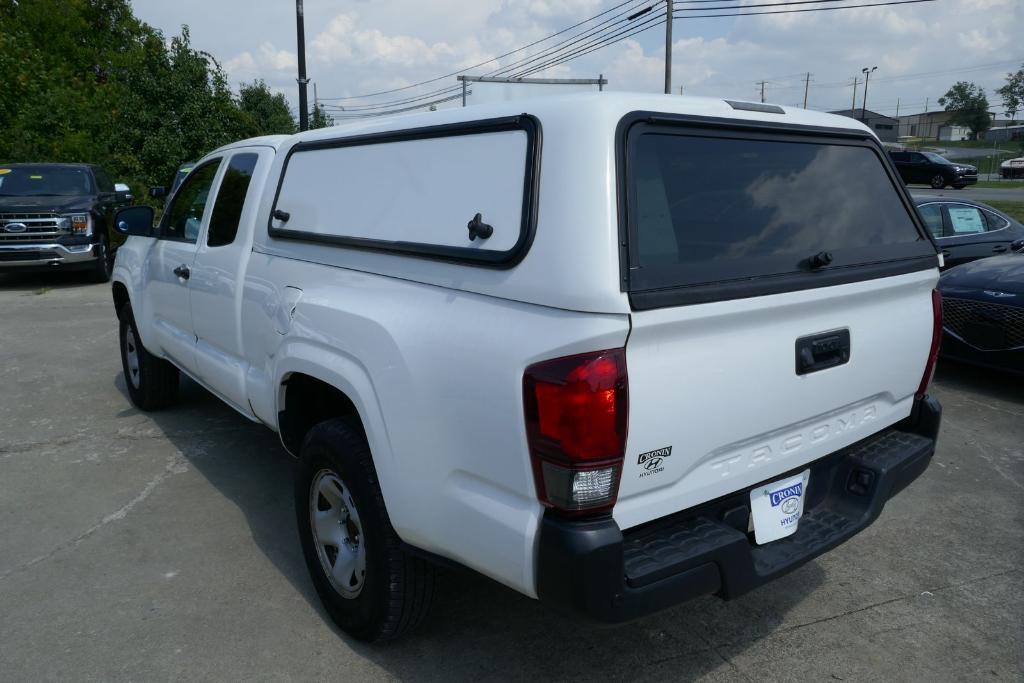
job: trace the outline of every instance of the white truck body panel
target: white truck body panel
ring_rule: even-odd
[[[641,110],[847,129],[864,127],[850,119],[798,109],[779,114],[736,110],[717,99],[602,93],[438,111],[239,143],[214,151],[207,160],[249,151],[259,155],[234,243],[208,247],[209,205],[196,244],[132,236],[119,251],[113,277],[128,293],[145,347],[191,374],[240,412],[277,430],[289,375],[307,373],[343,391],[356,407],[367,434],[392,524],[406,543],[460,562],[527,595],[536,596],[535,556],[541,516],[523,423],[523,371],[532,363],[565,355],[626,346],[630,397],[629,434],[615,520],[627,529],[742,488],[834,451],[907,416],[925,365],[931,328],[930,292],[938,278],[935,270],[814,290],[634,312],[620,276],[616,127],[626,113]],[[501,269],[272,236],[267,232],[286,160],[296,145],[521,114],[535,116],[543,130],[536,231],[520,263]],[[522,207],[521,168],[521,135],[501,133],[487,150],[444,139],[370,146],[295,153],[281,189],[296,223],[357,236],[466,246],[466,222],[476,211],[495,226],[497,240],[474,248],[506,249]],[[803,377],[793,375],[793,339],[839,327],[849,328],[855,346],[850,364]],[[659,477],[639,477],[637,454],[670,445],[675,449]],[[413,236],[402,230],[419,216],[437,233]],[[193,277],[183,281],[170,271],[188,263]],[[490,158],[496,167],[476,172]]]

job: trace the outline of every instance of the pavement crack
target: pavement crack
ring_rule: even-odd
[[[46,553],[30,560],[0,574],[0,582],[14,574],[24,571],[49,559],[63,551],[75,548],[85,540],[113,522],[124,519],[133,509],[144,501],[166,480],[172,476],[186,472],[188,468],[187,461],[178,454],[168,459],[163,470],[147,482],[139,493],[115,511],[106,515],[98,522],[74,537],[59,544]]]
[[[934,594],[960,588],[980,582],[1012,574],[1021,571],[1017,568],[1009,569],[955,583],[950,583],[939,587],[926,589],[910,594],[899,596],[889,599],[880,601],[858,608],[849,610],[830,616],[795,625],[782,629],[781,633],[796,631],[804,628],[839,619],[879,607],[919,597],[922,593],[927,592]]]

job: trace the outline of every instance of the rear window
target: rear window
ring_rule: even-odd
[[[807,284],[792,286],[794,278],[818,276],[823,271],[935,255],[934,247],[919,231],[884,166],[880,153],[870,145],[829,138],[751,134],[751,138],[726,137],[723,133],[683,134],[641,125],[644,132],[629,135],[627,189],[629,194],[630,290],[707,286],[727,282],[774,281],[774,291],[805,288]],[[812,258],[823,251],[831,254],[832,262],[814,272]]]

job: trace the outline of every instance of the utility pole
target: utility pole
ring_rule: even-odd
[[[299,104],[299,123],[300,131],[308,131],[307,86],[309,80],[306,75],[305,45],[304,30],[304,17],[303,0],[296,0],[296,16],[297,38],[298,66]]]
[[[664,94],[671,94],[672,43],[673,18],[674,4],[674,0],[666,0],[666,19],[665,50],[665,73]]]
[[[877,70],[877,66],[875,66],[870,68],[866,67],[862,69],[862,73],[865,75],[864,84],[864,93],[862,101],[862,114],[861,121],[866,123],[866,103],[867,91],[870,74]]]
[[[856,75],[853,80],[853,92],[850,113],[851,111],[851,118],[856,108],[855,101],[856,103],[856,95],[857,91],[858,81],[859,80]]]
[[[928,113],[929,100],[930,99],[926,97],[924,109],[924,113]]]
[[[808,98],[809,84],[810,78],[812,74],[808,71],[805,78],[805,89],[803,101],[803,108],[807,109]]]
[[[897,98],[896,112],[895,116],[898,120],[899,115],[900,103],[900,98]]]
[[[760,85],[760,102],[763,103],[765,102],[765,87],[766,81],[763,80],[759,82],[755,82],[755,85]]]
[[[679,93],[682,97],[683,93],[683,90],[684,86],[680,85],[682,86],[679,86]]]

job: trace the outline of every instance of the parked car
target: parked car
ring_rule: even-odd
[[[1000,166],[1000,174],[1003,179],[1015,179],[1024,178],[1024,156],[1003,161]]]
[[[927,393],[941,335],[936,248],[872,132],[846,117],[713,99],[602,93],[461,108],[230,144],[201,159],[171,198],[157,226],[150,207],[122,209],[117,223],[130,237],[117,256],[113,289],[127,389],[133,403],[146,411],[171,405],[176,397],[180,369],[244,415],[279,432],[283,447],[298,459],[294,496],[306,565],[329,614],[346,632],[365,640],[396,637],[420,621],[433,594],[433,562],[461,563],[528,596],[606,621],[623,621],[705,594],[737,596],[800,566],[869,526],[889,498],[925,471],[934,449],[941,408]]]
[[[118,192],[105,171],[97,166],[85,164],[36,164],[20,163],[0,165],[0,272],[24,272],[31,269],[84,269],[94,281],[103,282],[109,280],[114,248],[125,238],[111,229],[115,209],[130,202],[127,192]]]
[[[1024,225],[1002,212],[982,202],[924,195],[915,195],[914,200],[926,225],[942,251],[945,267],[947,268],[978,259],[1011,252],[1024,238]]]
[[[939,280],[943,299],[943,339],[941,350],[943,357],[1003,371],[1024,374],[1024,253],[1024,244],[1019,250],[1007,255],[983,259],[945,271]]]
[[[978,169],[974,166],[954,163],[937,154],[930,152],[895,151],[889,153],[895,164],[905,184],[927,184],[936,189],[941,189],[949,185],[956,189],[961,189],[968,185],[978,183]]]

